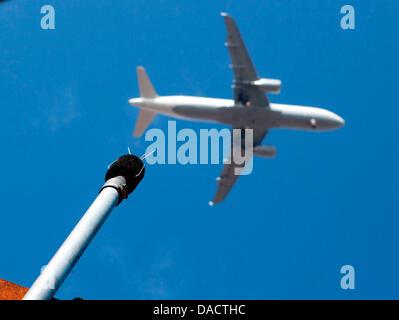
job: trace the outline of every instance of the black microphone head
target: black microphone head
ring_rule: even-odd
[[[134,191],[137,186],[143,178],[145,173],[145,168],[144,164],[140,158],[134,155],[123,155],[110,166],[107,172],[105,177],[105,181],[118,176],[123,176],[126,180],[126,187],[127,195]]]

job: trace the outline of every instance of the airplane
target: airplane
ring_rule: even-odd
[[[140,93],[140,97],[129,99],[129,104],[139,107],[140,109],[134,132],[135,137],[141,136],[156,114],[162,114],[180,119],[201,121],[216,122],[229,125],[234,129],[253,129],[253,154],[261,157],[270,158],[275,157],[276,147],[261,145],[269,130],[278,128],[319,131],[335,130],[345,125],[345,120],[333,112],[320,108],[271,103],[265,93],[280,93],[281,85],[281,80],[273,79],[259,78],[236,23],[232,17],[226,13],[221,13],[224,19],[227,35],[226,45],[231,59],[234,76],[233,86],[234,90],[234,100],[189,96],[158,96],[154,89],[150,80],[143,67],[137,67],[137,73]],[[213,200],[208,204],[212,205],[223,201],[239,177],[234,174],[234,169],[239,166],[233,162],[224,165],[221,175],[218,179],[218,188]]]

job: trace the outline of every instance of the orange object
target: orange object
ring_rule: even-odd
[[[22,300],[22,299],[28,290],[28,288],[23,287],[8,281],[0,279],[0,300]]]

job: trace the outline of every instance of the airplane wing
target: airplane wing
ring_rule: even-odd
[[[228,194],[234,185],[237,180],[239,176],[235,174],[235,168],[241,168],[244,166],[235,164],[234,161],[230,161],[230,163],[224,165],[222,172],[218,180],[218,188],[211,204],[214,204],[222,202]],[[267,130],[261,129],[253,129],[253,135],[254,145],[258,144],[264,139],[267,134]],[[230,159],[232,152],[231,150]],[[232,145],[233,147],[233,142]]]
[[[235,171],[234,170],[237,166],[233,163],[229,163],[231,164],[225,164],[224,166],[221,174],[218,181],[218,188],[214,197],[214,198],[210,204],[212,205],[215,204],[222,202],[228,194],[231,189],[237,180],[239,176],[235,175]]]
[[[234,99],[236,104],[261,107],[269,107],[269,100],[263,91],[257,87],[249,85],[251,81],[255,81],[259,79],[258,75],[236,24],[233,18],[226,13],[222,13],[225,22],[227,33],[227,40],[225,44],[228,48],[232,64],[231,65],[235,78],[233,85],[234,89]]]
[[[234,74],[234,96],[235,104],[240,105],[263,107],[269,107],[269,101],[263,90],[251,85],[251,82],[259,79],[258,75],[234,19],[225,13],[222,13],[225,23],[227,31],[227,40],[225,44],[228,48],[232,64],[231,64]],[[219,203],[223,201],[233,187],[239,176],[235,174],[235,168],[242,168],[242,166],[230,161],[230,163],[224,165],[222,172],[218,180],[218,188],[211,204],[215,203]],[[267,134],[267,130],[260,128],[253,128],[253,141],[254,145],[260,144]]]

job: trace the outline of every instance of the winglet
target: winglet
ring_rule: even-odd
[[[235,21],[232,16],[227,13],[223,12],[222,11],[221,15],[224,19],[226,23],[234,23],[235,25]]]

